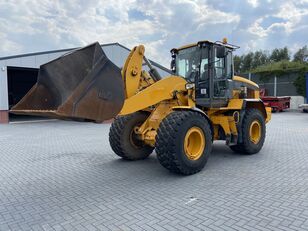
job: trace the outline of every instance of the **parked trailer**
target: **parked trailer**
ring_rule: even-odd
[[[286,109],[289,109],[290,107],[290,101],[291,97],[285,96],[280,97],[268,96],[263,96],[261,98],[265,104],[266,104],[271,107],[273,112],[281,112]]]

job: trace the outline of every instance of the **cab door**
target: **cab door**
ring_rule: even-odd
[[[210,54],[209,53],[209,46],[203,44],[201,49],[201,53],[199,69],[199,73],[198,77],[195,82],[196,88],[196,96],[197,104],[208,105],[210,105],[211,83],[210,85],[211,80],[210,75],[211,75],[210,71],[210,67],[211,63],[209,61]]]
[[[226,48],[226,55],[222,57],[218,50],[220,45],[215,45],[209,46],[202,46],[200,65],[199,77],[196,81],[196,103],[201,106],[214,108],[226,106],[228,102],[232,95],[231,88],[232,77],[233,75],[232,52]]]
[[[219,57],[218,53],[219,45],[214,45],[212,54],[213,60],[212,70],[213,84],[213,91],[211,97],[212,97],[211,104],[212,107],[222,107],[227,105],[229,100],[232,96],[231,87],[232,78],[233,74],[232,53],[231,50],[226,49],[226,55],[223,57]]]

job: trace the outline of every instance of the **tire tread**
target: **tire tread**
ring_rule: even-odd
[[[250,118],[256,114],[260,114],[263,118],[263,116],[259,110],[255,108],[250,108],[246,110],[245,115],[243,121],[242,128],[242,132],[243,142],[236,145],[230,146],[231,150],[237,153],[249,155],[259,152],[259,150],[257,151],[255,151],[252,147],[249,142],[250,142],[248,138],[249,136],[249,131],[244,129],[245,128],[248,126],[249,120]],[[264,143],[266,135],[266,128],[264,125],[264,134],[260,141],[260,142],[258,145],[262,147]]]
[[[143,147],[143,153],[139,152],[137,156],[136,153],[131,153],[127,148],[125,144],[125,142],[130,142],[126,140],[123,140],[123,132],[126,128],[129,121],[133,119],[137,116],[141,116],[145,117],[144,112],[137,112],[135,113],[123,116],[118,116],[113,122],[110,128],[109,137],[109,142],[112,149],[115,153],[116,154],[122,158],[128,160],[138,160],[147,158],[152,152],[154,148],[149,146],[147,146]]]
[[[176,141],[175,141],[182,124],[189,118],[194,117],[200,118],[205,121],[204,125],[207,130],[211,131],[210,127],[206,119],[199,113],[191,111],[175,111],[168,115],[161,123],[157,132],[155,150],[156,148],[157,157],[161,165],[172,172],[176,173],[180,173],[186,175],[190,175],[198,172],[204,167],[194,168],[196,169],[186,168],[181,164],[176,154]]]

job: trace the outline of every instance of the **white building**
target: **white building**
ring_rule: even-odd
[[[7,123],[9,120],[9,109],[19,101],[35,83],[37,79],[37,75],[39,66],[60,56],[74,49],[61,49],[63,50],[58,50],[34,53],[11,56],[0,58],[0,123]],[[105,53],[110,60],[119,67],[122,67],[130,51],[128,48],[118,43],[114,43],[110,44],[105,44],[101,45]],[[160,65],[155,62],[151,61],[152,65],[156,67],[161,76],[165,76],[170,75],[170,71],[166,68]]]

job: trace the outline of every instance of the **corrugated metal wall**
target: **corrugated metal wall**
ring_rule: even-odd
[[[3,110],[8,110],[8,96],[7,79],[7,70],[5,66],[0,66],[0,111]]]
[[[62,55],[66,53],[67,52],[55,52],[57,53],[53,53],[29,56],[13,58],[8,59],[0,60],[0,67],[9,66],[24,67],[37,68],[41,65]]]

